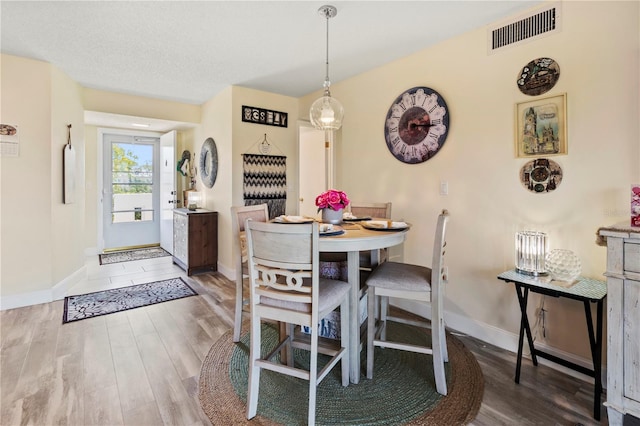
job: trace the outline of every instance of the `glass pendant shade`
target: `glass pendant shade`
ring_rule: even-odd
[[[310,121],[315,128],[323,130],[337,130],[341,127],[344,114],[344,109],[340,102],[330,96],[330,95],[326,94],[312,103],[310,110]]]
[[[324,93],[322,97],[314,101],[311,106],[309,115],[311,123],[316,129],[328,131],[333,131],[337,130],[341,127],[344,114],[344,109],[340,102],[331,97],[330,91],[329,66],[329,19],[337,16],[337,10],[335,6],[325,5],[317,9],[321,16],[325,17],[326,21],[326,74],[324,84]]]

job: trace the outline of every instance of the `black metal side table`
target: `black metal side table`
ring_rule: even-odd
[[[606,282],[589,278],[579,277],[576,283],[569,287],[553,285],[547,277],[535,277],[518,273],[514,269],[499,274],[497,278],[506,282],[514,284],[521,312],[521,320],[515,378],[515,382],[519,384],[522,359],[522,354],[525,332],[527,338],[533,364],[538,365],[537,357],[541,357],[568,368],[594,378],[594,418],[600,421],[602,385],[602,340],[603,318],[603,302],[607,294]],[[593,363],[593,370],[535,348],[527,314],[528,295],[529,291],[553,297],[564,297],[583,302],[584,306]],[[589,303],[596,303],[597,308],[595,331]]]

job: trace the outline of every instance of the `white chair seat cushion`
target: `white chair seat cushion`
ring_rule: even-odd
[[[367,285],[375,287],[401,290],[408,291],[430,291],[431,285],[431,268],[416,265],[394,262],[384,262],[377,267],[371,274],[367,280]]]
[[[319,281],[319,303],[318,308],[321,313],[332,307],[340,305],[344,296],[350,289],[350,284],[346,282],[342,281],[320,278]],[[311,313],[311,305],[306,303],[294,302],[270,298],[265,296],[260,296],[260,304],[281,308],[299,312]]]

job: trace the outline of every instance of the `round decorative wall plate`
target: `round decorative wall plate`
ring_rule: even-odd
[[[425,162],[437,154],[444,144],[448,134],[449,126],[449,113],[447,105],[443,97],[433,89],[426,87],[414,87],[403,92],[395,99],[388,111],[385,122],[384,132],[387,146],[392,155],[398,160],[405,163],[413,164]]]
[[[521,70],[517,80],[517,85],[521,92],[527,95],[534,96],[540,95],[548,91],[553,88],[560,76],[560,69],[556,61],[550,58],[539,58],[530,62],[525,66]]]
[[[563,172],[559,164],[552,160],[544,158],[528,161],[520,170],[520,180],[524,187],[530,191],[536,193],[544,193],[553,191],[558,187],[562,180]]]
[[[211,138],[207,138],[203,144],[200,154],[200,159],[199,163],[200,169],[200,175],[205,187],[212,188],[216,180],[218,167],[218,156],[216,146],[214,140]]]
[[[0,135],[7,136],[11,136],[16,134],[18,130],[14,127],[10,125],[4,124],[0,124]]]

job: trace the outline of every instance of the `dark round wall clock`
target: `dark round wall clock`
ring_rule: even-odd
[[[422,163],[433,157],[443,146],[448,134],[449,126],[449,112],[446,102],[439,93],[429,87],[415,87],[405,91],[396,98],[389,109],[386,117],[384,130],[387,147],[393,156],[400,161],[410,164]]]

